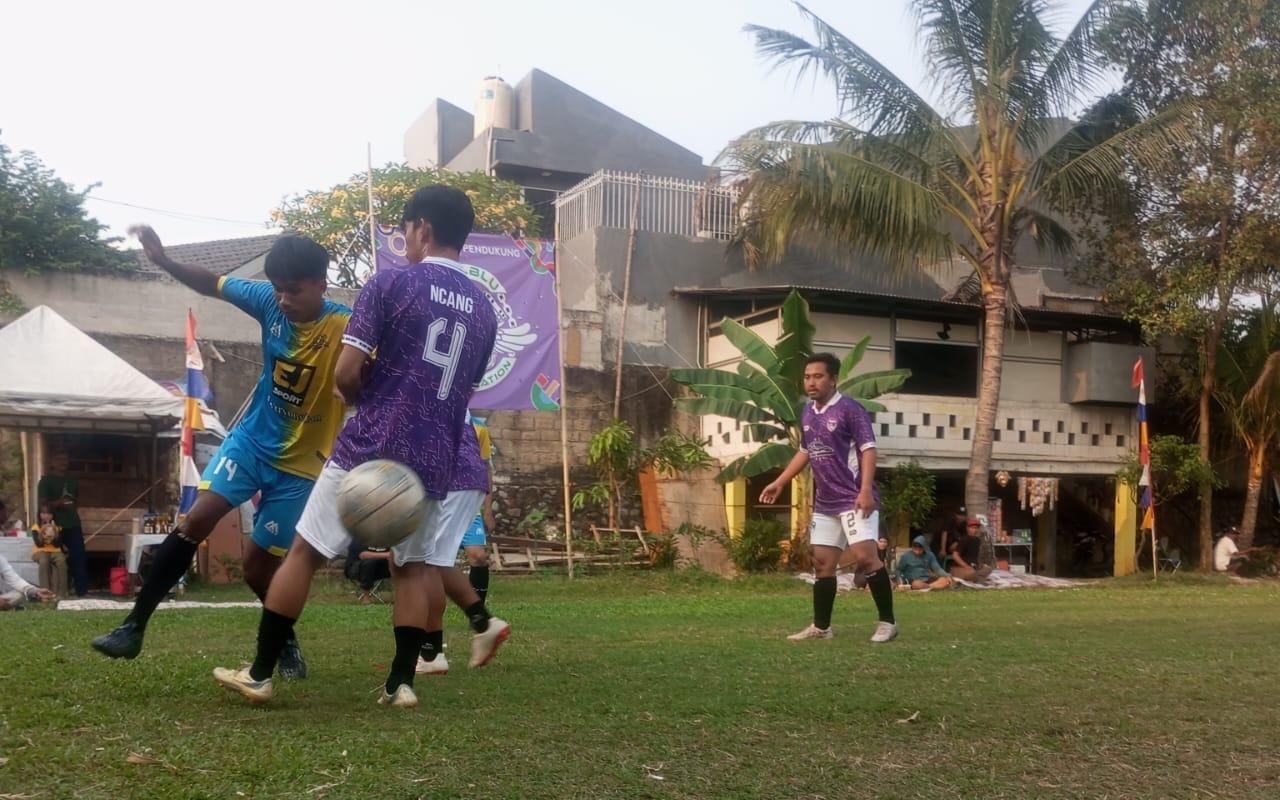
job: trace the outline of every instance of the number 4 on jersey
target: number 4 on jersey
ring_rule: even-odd
[[[423,355],[424,360],[441,368],[443,372],[436,397],[442,400],[447,399],[451,390],[467,332],[466,327],[462,322],[455,322],[447,351],[439,349],[439,341],[448,326],[449,322],[446,318],[438,318],[429,325]]]

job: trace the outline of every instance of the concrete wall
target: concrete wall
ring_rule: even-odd
[[[1146,373],[1146,393],[1148,403],[1155,403],[1156,369],[1156,353],[1154,348],[1140,347],[1099,342],[1071,344],[1067,349],[1067,376],[1063,391],[1064,402],[1112,402],[1131,403],[1136,401],[1136,391],[1133,387],[1131,377],[1133,368],[1139,357],[1143,357]]]
[[[734,266],[722,242],[638,231],[632,263],[629,299],[625,330],[621,330],[621,299],[623,295],[629,236],[626,230],[598,228],[560,243],[560,259],[566,311],[582,315],[583,329],[592,328],[590,336],[584,333],[582,365],[614,365],[619,332],[626,340],[624,362],[666,367],[696,366],[701,335],[698,302],[672,294],[674,287],[702,283],[715,283]]]
[[[18,273],[6,274],[10,287],[28,309],[45,304],[153,380],[175,380],[184,377],[186,309],[191,308],[196,317],[205,363],[205,374],[215,395],[214,407],[227,424],[251,391],[261,369],[260,328],[253,319],[225,301],[202,297],[165,276],[149,273],[119,275],[56,272],[29,276]],[[340,302],[352,303],[355,293],[348,290],[331,290],[331,297]],[[6,324],[22,314],[0,314],[0,324]],[[214,356],[214,351],[222,355],[222,362]]]
[[[84,332],[164,338],[179,338],[185,335],[186,313],[189,307],[196,316],[200,338],[225,342],[260,342],[260,328],[253,319],[225,301],[201,296],[164,275],[153,273],[98,274],[63,272],[48,272],[30,276],[17,272],[6,272],[6,277],[12,291],[28,309],[41,305],[47,305]],[[348,290],[331,290],[330,296],[338,302],[351,303],[356,293]],[[0,314],[0,323],[9,323],[19,314]]]
[[[427,108],[408,128],[404,136],[404,156],[409,166],[417,168],[433,168],[448,164],[473,138],[474,118],[472,114],[442,99],[436,99]]]

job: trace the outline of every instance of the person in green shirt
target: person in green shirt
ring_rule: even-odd
[[[943,589],[949,587],[951,582],[949,577],[933,553],[928,551],[928,540],[922,535],[918,535],[912,541],[910,550],[899,557],[896,565],[901,588],[907,588],[919,590],[928,589]]]
[[[88,592],[88,576],[86,551],[81,522],[77,509],[79,487],[77,478],[68,476],[69,459],[66,451],[56,451],[51,458],[49,472],[41,477],[38,483],[38,499],[40,507],[47,507],[52,510],[55,522],[61,530],[61,544],[66,550],[74,591],[77,597],[85,597]]]

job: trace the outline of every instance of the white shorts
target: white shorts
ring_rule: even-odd
[[[867,541],[876,542],[880,538],[879,529],[879,515],[878,510],[865,517],[860,511],[851,511],[838,516],[817,513],[813,514],[810,530],[810,544],[828,546],[843,550],[856,543]]]
[[[395,565],[400,566],[414,561],[439,566],[452,566],[462,537],[482,504],[485,493],[478,491],[451,492],[444,500],[428,500],[428,511],[417,531],[391,549]],[[341,520],[337,506],[338,487],[348,471],[326,463],[314,485],[297,525],[297,533],[320,554],[330,559],[345,555],[352,540]]]

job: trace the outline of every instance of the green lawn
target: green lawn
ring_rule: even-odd
[[[1280,710],[1280,590],[1272,586],[1235,587],[1196,577],[1154,589],[1138,581],[1069,591],[947,592],[897,597],[901,637],[889,645],[871,646],[872,604],[868,594],[838,598],[835,641],[792,644],[782,638],[807,622],[808,587],[784,576],[727,583],[702,575],[510,578],[498,575],[492,605],[515,625],[513,636],[495,664],[479,672],[464,669],[468,637],[456,612],[448,620],[454,671],[446,677],[418,679],[422,708],[406,713],[375,706],[375,692],[392,653],[388,607],[358,607],[337,583],[324,587],[298,628],[313,671],[309,681],[278,687],[274,705],[254,709],[212,684],[211,667],[236,664],[250,655],[258,612],[251,609],[168,611],[157,615],[141,659],[109,663],[88,648],[88,639],[117,622],[120,614],[32,611],[0,615],[0,798],[320,798],[511,797],[603,798],[806,797],[1136,798],[1280,796]],[[154,756],[161,764],[127,764],[130,752]]]

